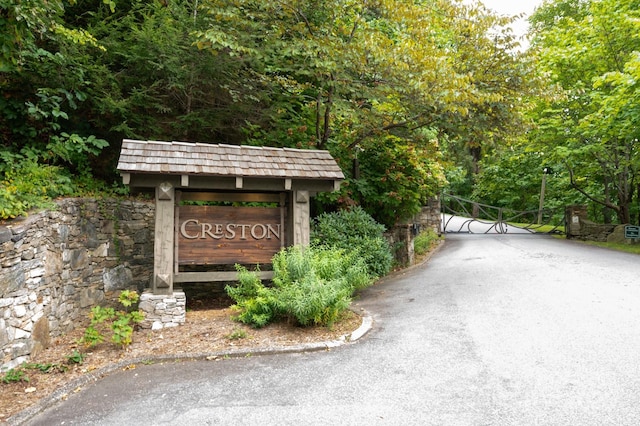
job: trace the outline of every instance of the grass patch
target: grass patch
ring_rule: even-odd
[[[636,244],[614,243],[604,242],[586,241],[582,241],[587,244],[619,251],[635,254],[640,254],[640,244]]]
[[[534,233],[553,233],[557,231],[564,232],[564,226],[560,225],[539,225],[527,223],[506,222],[509,226],[518,227],[516,228],[526,229]]]
[[[433,245],[442,238],[431,228],[424,230],[417,235],[414,240],[414,251],[415,255],[420,256],[425,254],[430,251]]]

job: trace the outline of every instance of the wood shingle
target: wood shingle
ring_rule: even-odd
[[[279,148],[179,142],[145,141],[124,139],[117,168],[121,173],[142,174],[162,174],[236,177],[302,179],[343,180],[344,176],[340,168],[328,151]]]

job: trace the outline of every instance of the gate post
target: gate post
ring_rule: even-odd
[[[583,205],[571,205],[566,207],[565,213],[565,217],[566,237],[568,239],[573,237],[582,235],[582,223],[586,220],[587,216],[587,206]]]

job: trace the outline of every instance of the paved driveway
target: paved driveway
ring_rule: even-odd
[[[364,292],[357,305],[374,315],[374,329],[358,342],[325,352],[144,366],[110,376],[36,417],[29,424],[190,425],[202,424],[253,425],[640,425],[640,258],[543,236],[515,235],[448,235],[446,245],[425,265],[385,280]]]

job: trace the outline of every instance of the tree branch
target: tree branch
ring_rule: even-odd
[[[279,1],[278,3],[282,6],[289,9],[296,15],[300,17],[304,22],[309,32],[312,37],[316,37],[310,23],[306,16],[298,9],[290,5],[283,1]]]
[[[364,140],[379,132],[387,131],[398,128],[405,128],[409,126],[409,124],[415,122],[421,118],[423,114],[419,114],[407,120],[400,122],[390,124],[378,129],[372,129],[367,132],[359,137],[357,139],[347,146],[347,149],[352,149]],[[425,122],[411,128],[413,130],[427,126],[431,124],[431,122]]]
[[[575,179],[574,171],[569,165],[565,163],[570,175],[570,182],[572,187],[587,198],[592,201],[605,207],[609,208],[613,210],[617,213],[620,211],[620,207],[616,205],[609,202],[597,199],[588,193],[582,188],[578,185]]]

